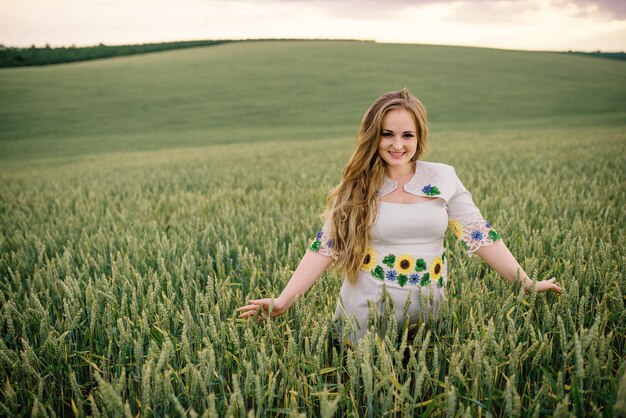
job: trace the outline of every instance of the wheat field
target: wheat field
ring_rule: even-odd
[[[546,91],[555,111],[534,115],[531,104],[516,103],[519,118],[496,115],[500,123],[489,124],[492,109],[484,95],[455,122],[455,113],[467,105],[442,106],[445,100],[430,90],[433,128],[426,160],[450,163],[525,270],[538,280],[556,276],[565,293],[524,295],[520,287],[507,283],[476,257],[468,258],[451,233],[446,237],[449,259],[449,279],[439,320],[397,330],[390,309],[373,323],[371,331],[353,350],[336,343],[332,317],[343,277],[327,272],[285,315],[270,321],[238,320],[235,310],[249,299],[279,294],[319,226],[326,193],[335,185],[352,150],[362,106],[348,109],[328,126],[306,128],[305,118],[322,118],[333,106],[312,95],[305,115],[279,115],[285,122],[275,130],[270,122],[255,128],[254,111],[244,127],[226,112],[223,119],[201,122],[200,114],[188,113],[189,131],[138,136],[142,124],[153,124],[139,115],[100,127],[102,115],[66,108],[66,122],[74,117],[82,136],[55,119],[55,109],[28,103],[61,86],[25,90],[34,77],[69,77],[117,65],[133,77],[132,67],[146,62],[153,65],[183,56],[193,62],[193,50],[39,69],[0,71],[0,89],[19,95],[14,106],[1,99],[0,120],[6,128],[1,139],[0,198],[0,416],[325,416],[485,416],[527,417],[558,416],[626,416],[626,299],[625,264],[626,142],[623,63],[584,57],[563,57],[565,66],[580,61],[577,95],[595,91],[613,108],[590,113],[579,103],[569,103],[569,113],[556,114],[569,99],[567,89]],[[197,49],[198,59],[221,59],[242,45]],[[483,64],[504,65],[514,52],[485,50]],[[312,56],[332,57],[342,45],[314,43]],[[306,50],[308,44],[256,45],[281,55],[290,48]],[[524,73],[531,77],[540,53],[521,53],[529,66]],[[247,51],[243,59],[276,68]],[[103,98],[80,99],[104,109]],[[405,46],[356,45],[360,48],[409,48]],[[31,108],[31,123],[17,109]],[[110,130],[111,143],[97,142]],[[201,129],[214,132],[202,143]],[[300,97],[288,103],[292,107],[307,100]],[[451,53],[442,46],[437,57]],[[591,83],[601,75],[610,79]]]

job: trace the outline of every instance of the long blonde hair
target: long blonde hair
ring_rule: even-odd
[[[326,210],[322,214],[323,219],[332,218],[331,234],[334,240],[334,249],[337,255],[334,267],[347,275],[350,282],[355,285],[368,245],[368,233],[375,220],[378,209],[378,191],[382,185],[385,174],[385,163],[379,155],[378,149],[381,136],[383,119],[388,111],[395,109],[405,109],[412,114],[417,130],[417,150],[411,161],[416,161],[425,151],[428,130],[426,110],[418,99],[411,95],[407,89],[385,93],[372,104],[363,117],[357,139],[356,148],[345,167],[340,184],[328,194]]]

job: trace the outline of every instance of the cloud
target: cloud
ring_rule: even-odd
[[[531,17],[541,10],[542,6],[541,2],[536,0],[531,0],[521,1],[517,0],[499,1],[477,0],[467,0],[463,1],[447,2],[448,14],[446,20],[453,23],[465,23],[473,25],[507,25],[526,22],[533,19]],[[436,3],[441,3],[446,2],[445,0],[441,0]]]
[[[537,6],[537,2],[532,0],[389,0],[385,1],[375,0],[346,0],[342,1],[330,0],[273,0],[274,4],[311,5],[321,8],[334,17],[349,18],[371,18],[390,17],[402,15],[408,9],[413,9],[430,5],[450,5],[459,11],[458,17],[462,18],[461,11],[468,11],[467,19],[476,17],[492,19],[485,14],[495,12],[494,19],[503,16],[510,18],[520,10],[530,11]],[[544,7],[556,6],[568,10],[571,14],[579,16],[600,13],[621,20],[626,18],[626,0],[546,0],[541,2]],[[258,0],[239,0],[244,2],[260,4]],[[480,9],[481,13],[471,13],[471,9]]]
[[[554,0],[554,3],[558,5],[569,6],[574,6],[579,8],[579,12],[584,15],[595,12],[599,12],[618,19],[618,20],[622,20],[626,19],[626,1],[622,0]]]
[[[54,46],[75,44],[79,45],[135,43],[195,39],[297,38],[371,39],[380,42],[397,42],[480,46],[519,49],[625,50],[626,19],[614,18],[626,14],[620,1],[598,0],[420,0],[341,0],[132,0],[58,0],[52,3],[47,0],[0,0],[0,43],[15,46],[41,45],[48,43]]]
[[[321,11],[333,17],[345,19],[376,19],[385,18],[402,17],[407,10],[426,9],[430,6],[444,5],[453,5],[465,3],[479,4],[488,7],[494,4],[505,3],[523,3],[527,0],[388,0],[384,1],[376,0],[345,0],[341,1],[333,0],[275,0],[268,2],[278,5],[282,4],[288,6],[296,5],[317,7]],[[251,4],[260,4],[261,2],[257,0],[239,0]]]

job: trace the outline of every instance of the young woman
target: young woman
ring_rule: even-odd
[[[384,94],[371,105],[362,120],[356,148],[345,169],[340,184],[328,195],[323,229],[319,232],[279,297],[250,300],[248,305],[238,308],[240,318],[249,318],[260,308],[276,317],[289,309],[300,295],[304,294],[332,263],[345,275],[335,316],[339,318],[344,311],[352,321],[348,338],[355,342],[366,332],[369,306],[373,305],[381,313],[384,287],[395,303],[395,317],[400,325],[407,320],[411,323],[437,316],[447,281],[447,261],[443,244],[444,233],[449,226],[466,247],[469,255],[476,253],[504,278],[509,281],[521,280],[526,291],[530,290],[533,284],[491,225],[484,219],[452,167],[444,164],[421,161],[425,148],[428,131],[426,112],[420,101],[405,89]],[[536,292],[550,291],[560,293],[561,289],[552,279],[536,282]],[[410,303],[408,313],[403,312],[408,299]]]

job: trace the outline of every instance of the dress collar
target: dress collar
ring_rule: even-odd
[[[437,171],[427,163],[419,160],[415,162],[415,173],[407,183],[405,183],[403,187],[404,191],[417,196],[426,196],[431,197],[439,195],[441,193],[437,185],[438,175]],[[387,195],[396,190],[398,186],[398,182],[385,176],[384,179],[383,184],[378,192],[378,197],[380,198]]]

